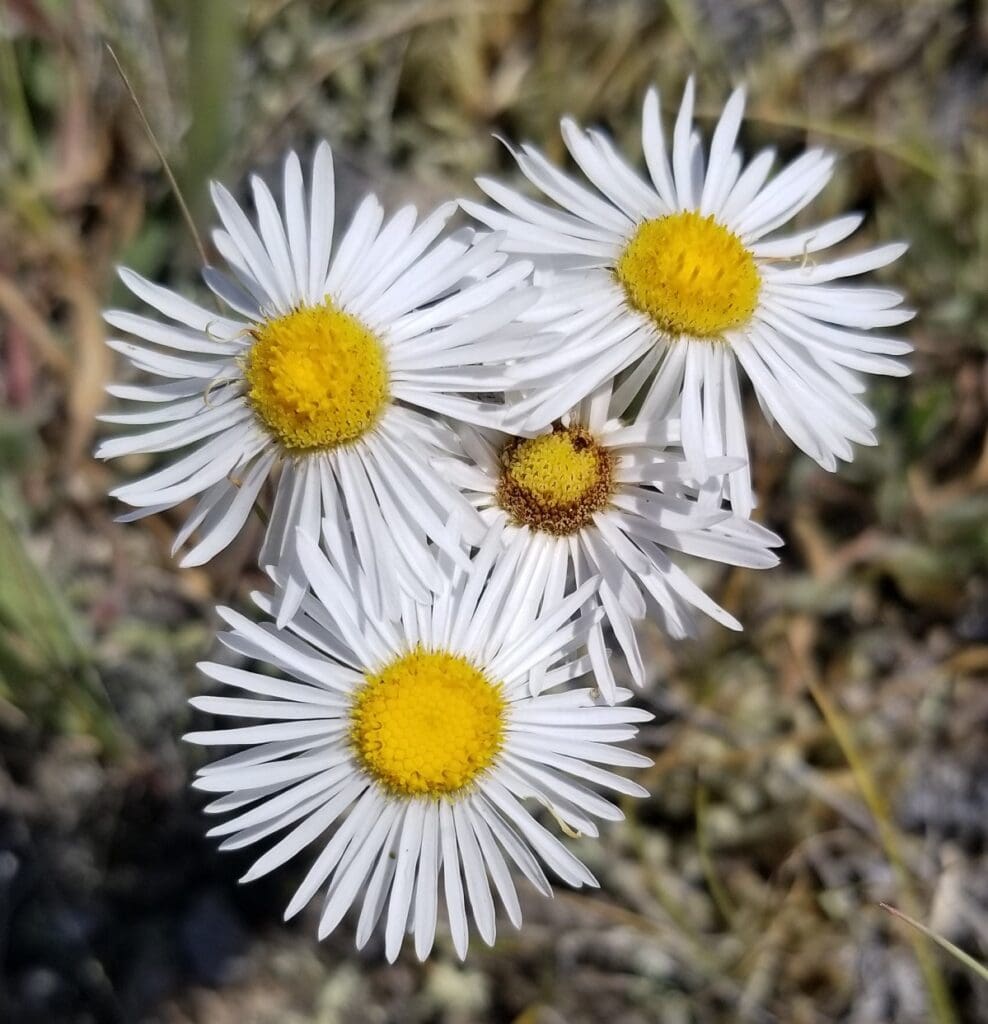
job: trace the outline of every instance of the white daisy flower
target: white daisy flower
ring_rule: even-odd
[[[280,477],[259,563],[280,565],[288,580],[279,599],[279,620],[290,617],[300,598],[305,577],[294,547],[297,526],[323,537],[340,564],[359,564],[370,577],[375,604],[397,614],[397,584],[422,600],[443,582],[428,548],[430,539],[461,561],[466,557],[445,528],[451,510],[461,506],[464,529],[470,537],[469,505],[431,470],[429,459],[448,434],[434,414],[475,423],[491,423],[501,406],[475,396],[504,389],[503,361],[546,349],[552,338],[534,338],[511,323],[536,297],[524,283],[532,268],[498,252],[498,236],[461,232],[433,245],[456,206],[447,203],[417,224],[416,208],[406,205],[384,224],[382,206],[373,195],[364,199],[334,247],[334,181],[331,149],[323,142],[316,151],[308,196],[297,155],[287,155],[282,210],[259,177],[252,180],[257,229],[224,187],[214,183],[213,198],[223,225],[213,238],[233,277],[207,267],[204,280],[231,311],[229,316],[204,308],[125,269],[119,273],[130,290],[166,318],[165,322],[114,309],[105,314],[107,323],[148,343],[108,342],[135,366],[164,380],[150,385],[111,385],[110,394],[137,403],[138,411],[103,417],[113,423],[153,429],[107,440],[97,450],[100,457],[185,450],[179,459],[111,493],[138,510],[122,518],[137,519],[199,496],[198,504],[175,539],[175,551],[197,532],[198,540],[180,564],[201,565],[229,544],[241,530],[265,481],[280,467]]]
[[[594,877],[554,833],[535,820],[525,800],[545,806],[566,834],[598,835],[593,818],[615,821],[624,817],[618,807],[594,791],[600,786],[628,796],[646,796],[643,788],[599,765],[633,767],[652,763],[621,747],[651,715],[635,708],[598,706],[589,689],[565,689],[535,697],[528,692],[532,666],[549,661],[543,689],[558,689],[586,672],[589,659],[579,655],[591,620],[574,617],[594,591],[594,579],[537,616],[530,614],[525,592],[528,550],[521,544],[497,559],[501,537],[488,534],[466,572],[445,559],[451,587],[426,606],[403,599],[399,621],[377,617],[363,588],[352,589],[308,537],[298,541],[313,589],[285,630],[220,609],[232,630],[221,639],[239,655],[268,663],[288,678],[211,663],[200,666],[206,675],[251,696],[195,698],[192,703],[203,711],[262,723],[190,734],[186,739],[201,745],[244,745],[245,749],[201,769],[195,787],[220,796],[206,810],[237,813],[209,833],[225,837],[221,849],[237,849],[281,834],[248,870],[243,882],[268,874],[314,843],[319,850],[284,915],[293,917],[324,887],[319,938],[331,933],[351,907],[359,908],[355,944],[363,948],[383,914],[385,954],[393,962],[408,931],[420,960],[433,946],[439,903],[445,903],[454,947],[462,959],[468,947],[468,911],[485,943],[495,940],[495,899],[518,928],[521,913],[510,864],[547,897],[552,890],[539,861],[571,886],[596,885]],[[274,602],[255,594],[261,609],[270,614]]]
[[[776,233],[819,194],[833,175],[835,157],[820,149],[810,149],[770,179],[774,151],[762,151],[746,166],[735,146],[744,108],[744,91],[738,88],[728,101],[706,153],[693,124],[694,88],[690,79],[674,126],[670,161],[663,135],[658,92],[650,89],[644,102],[642,140],[650,183],[629,166],[606,137],[564,118],[561,130],[569,152],[596,191],[579,184],[527,144],[514,154],[522,173],[557,206],[538,203],[493,180],[482,178],[477,183],[504,211],[464,202],[464,207],[487,226],[507,232],[509,251],[532,254],[555,267],[554,284],[547,292],[542,314],[569,338],[562,350],[519,367],[519,381],[556,380],[554,391],[519,405],[519,415],[538,405],[543,423],[614,375],[633,367],[630,381],[645,390],[643,410],[654,417],[673,414],[681,418],[685,453],[698,478],[706,477],[706,459],[723,455],[744,457],[746,463],[728,475],[725,488],[737,512],[748,516],[753,505],[736,361],[749,377],[765,415],[826,470],[852,458],[851,442],[875,445],[875,417],[857,396],[865,389],[856,371],[905,376],[909,369],[896,358],[912,350],[907,341],[866,332],[902,324],[912,317],[897,291],[829,283],[888,265],[906,250],[899,242],[821,263],[813,255],[851,236],[863,218],[856,213],[783,236]]]
[[[669,449],[680,444],[680,423],[641,417],[627,424],[613,413],[624,401],[608,382],[564,415],[547,433],[527,438],[465,426],[457,429],[467,458],[443,461],[445,475],[459,485],[488,521],[503,532],[508,545],[523,544],[528,554],[527,594],[532,607],[553,607],[571,589],[593,574],[602,577],[596,600],[606,614],[592,627],[587,647],[597,682],[606,699],[613,702],[617,689],[604,641],[603,624],[609,624],[638,687],[647,682],[634,628],[651,609],[674,639],[695,633],[694,610],[699,610],[731,629],[741,630],[741,623],[712,600],[668,555],[672,550],[730,565],[769,569],[780,561],[771,548],[783,543],[772,531],[720,508],[719,479],[709,480],[701,493],[682,453]],[[706,463],[711,473],[725,473],[737,464],[735,459],[711,458]],[[537,669],[530,677],[536,693],[543,676]]]

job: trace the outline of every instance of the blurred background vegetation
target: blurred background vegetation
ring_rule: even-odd
[[[978,0],[324,0],[2,0],[0,13],[0,1018],[12,1022],[411,1022],[871,1024],[988,1022],[988,985],[879,904],[896,906],[983,962],[988,954],[988,299],[988,11]],[[285,148],[330,138],[337,153],[344,208],[371,186],[392,203],[471,193],[476,172],[511,169],[492,132],[535,140],[563,160],[556,124],[563,113],[606,125],[631,154],[638,154],[638,112],[645,85],[657,81],[671,112],[688,72],[699,74],[701,118],[709,124],[734,81],[751,90],[745,145],[777,144],[785,157],[812,140],[844,154],[836,180],[806,219],[865,209],[867,240],[910,239],[910,254],[888,274],[916,303],[914,377],[875,384],[882,442],[832,477],[761,425],[754,444],[764,520],[787,538],[783,567],[766,574],[693,568],[747,626],[740,637],[713,627],[685,645],[647,634],[654,683],[642,699],[658,716],[641,738],[656,765],[644,775],[652,799],[628,803],[628,821],[578,850],[603,882],[600,892],[529,899],[522,933],[505,924],[493,951],[476,944],[462,967],[444,940],[431,963],[383,966],[379,949],[356,955],[348,928],[317,945],[313,917],[280,924],[293,870],[241,889],[235,882],[250,857],[218,854],[201,836],[200,801],[186,790],[197,756],[177,739],[194,720],[185,700],[202,685],[192,666],[211,650],[215,601],[242,603],[257,579],[252,534],[204,570],[177,571],[167,549],[180,514],[117,526],[107,488],[147,467],[139,457],[105,468],[90,457],[105,383],[115,372],[99,311],[126,300],[113,281],[117,261],[198,294],[196,249],[105,43],[113,44],[205,236],[209,176],[239,187],[248,168],[273,169]]]

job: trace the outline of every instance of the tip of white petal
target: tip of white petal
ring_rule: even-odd
[[[490,187],[497,189],[501,184],[497,179],[484,175],[478,175],[474,180],[478,187],[487,194]]]
[[[486,208],[480,203],[467,197],[459,197],[456,201],[459,208],[472,217],[479,220],[483,219],[479,215],[487,212]]]
[[[528,259],[511,259],[508,266],[514,269],[516,273],[522,275],[522,282],[533,275],[535,268],[534,262]],[[525,309],[530,308],[536,304],[543,294],[543,289],[533,284],[529,283],[525,285],[532,293],[531,299]]]
[[[283,915],[283,919],[286,923],[294,917],[301,911],[308,901],[299,899],[298,895],[296,894],[285,909]]]
[[[215,609],[216,614],[228,625],[232,625],[233,617],[237,615],[236,611],[228,606],[217,606]]]
[[[178,564],[180,568],[191,568],[198,567],[209,561],[209,556],[200,552],[197,547],[187,553],[179,560]]]
[[[492,133],[492,137],[506,148],[513,158],[517,159],[518,151],[510,140],[501,134],[496,133]],[[530,143],[523,143],[520,148],[526,153],[532,148]]]
[[[485,243],[489,246],[492,251],[500,250],[507,237],[507,231],[503,230],[493,230],[482,235],[484,236],[479,236],[471,230],[471,244],[478,246]]]
[[[743,83],[736,86],[731,93],[728,102],[741,102],[743,103],[747,95],[747,86]]]
[[[447,219],[455,213],[459,206],[459,201],[454,199],[442,203],[433,211],[433,215],[445,219]]]

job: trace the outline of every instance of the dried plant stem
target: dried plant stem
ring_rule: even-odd
[[[988,967],[972,957],[953,943],[924,925],[916,919],[885,903],[880,903],[881,907],[895,917],[905,922],[925,935],[967,967],[984,981],[988,983]]]
[[[893,870],[902,901],[914,913],[918,913],[918,900],[899,845],[899,841],[886,800],[880,791],[865,759],[858,749],[844,718],[814,677],[812,671],[807,670],[805,676],[808,688],[850,767],[857,786],[876,823],[880,843]],[[940,1024],[958,1024],[958,1020],[943,976],[923,935],[911,932],[910,940],[927,989],[933,1019]]]
[[[139,99],[118,57],[109,42],[105,42],[105,47],[111,58],[136,109],[149,140],[162,166],[181,212],[182,216],[191,235],[203,265],[208,265],[209,261],[202,241],[180,187],[168,161],[146,116]]]

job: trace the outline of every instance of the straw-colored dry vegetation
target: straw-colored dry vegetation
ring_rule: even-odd
[[[988,982],[879,905],[899,907],[983,962],[988,954],[988,434],[988,82],[988,14],[980,3],[955,0],[394,0],[390,3],[283,0],[8,0],[0,6],[0,980],[0,1018],[13,1022],[403,1022],[900,1024],[988,1022]],[[215,601],[241,603],[260,579],[250,560],[258,539],[248,535],[205,570],[178,571],[167,550],[179,515],[116,526],[107,487],[146,466],[141,459],[104,468],[90,457],[112,364],[99,309],[125,301],[112,270],[121,261],[195,294],[198,257],[154,150],[103,44],[112,43],[203,230],[210,224],[203,183],[214,174],[236,185],[249,167],[272,168],[284,148],[327,136],[337,148],[346,205],[367,188],[422,204],[469,191],[476,172],[511,169],[493,131],[543,142],[562,160],[556,122],[563,112],[604,123],[635,152],[637,111],[646,82],[659,82],[670,108],[690,70],[699,74],[702,114],[713,116],[735,80],[751,87],[745,143],[794,152],[809,139],[839,148],[846,158],[812,216],[865,208],[868,240],[910,238],[913,249],[886,277],[905,287],[921,314],[912,327],[915,376],[875,386],[882,445],[830,477],[763,426],[754,441],[764,520],[787,538],[783,567],[769,573],[695,571],[748,626],[743,636],[710,627],[695,642],[673,645],[648,632],[652,685],[642,698],[657,714],[640,741],[656,761],[644,780],[653,797],[627,805],[628,821],[578,848],[603,883],[599,892],[526,900],[527,926],[458,965],[445,938],[429,965],[383,966],[378,948],[357,956],[346,927],[319,946],[312,915],[284,926],[279,917],[301,867],[244,888],[235,883],[249,857],[214,852],[187,784],[198,755],[177,739],[196,720],[185,700],[202,685],[192,666],[210,651]]]

